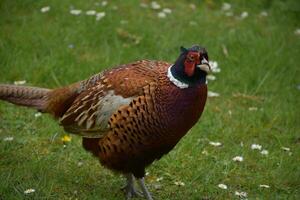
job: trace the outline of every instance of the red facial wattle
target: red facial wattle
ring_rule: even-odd
[[[195,68],[195,63],[187,60],[185,60],[184,65],[184,70],[186,75],[189,76],[193,76]]]
[[[189,52],[187,55],[187,57],[184,62],[184,70],[186,75],[189,76],[189,77],[194,75],[195,68],[197,64],[200,64],[199,56],[200,58],[200,56],[198,52]],[[191,59],[192,58],[194,59]]]

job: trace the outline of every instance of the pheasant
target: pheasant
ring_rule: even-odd
[[[47,89],[43,88],[0,84],[0,99],[19,105],[34,108],[41,112],[53,115],[68,133],[82,135],[82,144],[84,148],[100,159],[101,164],[107,168],[125,175],[127,182],[125,188],[126,198],[143,195],[148,200],[153,200],[144,182],[145,168],[155,160],[159,159],[170,151],[197,121],[200,117],[203,111],[207,97],[206,75],[210,70],[207,51],[202,47],[195,45],[190,48],[181,47],[181,52],[174,64],[160,61],[143,60],[123,65],[107,70],[95,75],[88,79],[57,89]],[[142,191],[138,192],[134,185],[135,178]]]

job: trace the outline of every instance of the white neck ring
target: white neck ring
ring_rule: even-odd
[[[167,76],[172,83],[178,87],[182,89],[190,87],[189,86],[189,85],[183,82],[182,82],[174,77],[171,71],[171,67],[174,65],[171,65],[168,69],[168,71]]]

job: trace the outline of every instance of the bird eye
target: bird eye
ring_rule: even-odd
[[[187,57],[189,61],[194,61],[194,57],[195,56],[191,55]]]

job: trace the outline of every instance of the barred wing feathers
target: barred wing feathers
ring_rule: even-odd
[[[159,67],[169,65],[164,62],[141,60],[134,63],[119,66],[119,67],[108,70],[94,76],[87,80],[81,82],[79,90],[80,94],[76,98],[70,107],[61,118],[60,122],[66,131],[88,137],[103,137],[107,134],[111,127],[109,121],[118,110],[123,106],[127,106],[136,98],[143,95],[144,91],[144,87],[153,83],[157,82],[159,70]]]

